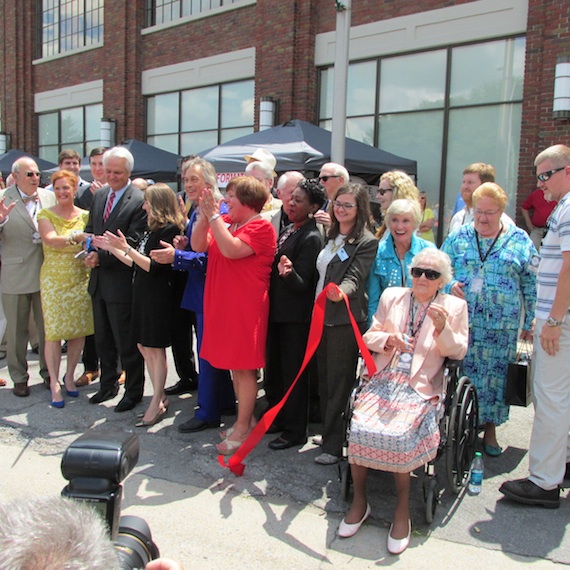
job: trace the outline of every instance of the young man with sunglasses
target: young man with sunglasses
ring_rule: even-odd
[[[568,315],[570,304],[570,147],[561,144],[549,147],[538,155],[535,160],[539,188],[546,190],[558,204],[549,218],[548,227],[540,252],[541,258],[538,270],[538,292],[534,341],[535,355],[534,359],[533,398],[535,414],[529,450],[529,477],[505,482],[499,490],[509,498],[524,504],[542,506],[548,508],[558,508],[560,487],[566,481],[566,487],[570,479],[570,364],[568,357],[570,349],[570,319]]]
[[[9,373],[14,384],[13,393],[19,397],[29,396],[28,378],[28,369],[26,357],[28,338],[28,324],[32,308],[38,333],[39,345],[40,373],[49,389],[49,376],[44,357],[44,329],[40,293],[39,275],[43,259],[42,244],[37,223],[37,211],[55,205],[56,199],[53,193],[39,187],[40,172],[34,160],[28,157],[22,157],[13,164],[11,171],[16,183],[0,193],[0,238],[2,242],[2,256],[3,264],[0,279],[0,288],[2,292],[2,301],[7,321],[6,335],[7,341],[7,361]]]
[[[319,180],[324,187],[326,192],[327,198],[322,208],[316,213],[314,217],[318,224],[322,224],[327,229],[331,226],[331,219],[328,213],[330,202],[334,199],[339,188],[349,182],[349,173],[345,167],[337,163],[330,162],[324,164],[321,168],[319,176]]]

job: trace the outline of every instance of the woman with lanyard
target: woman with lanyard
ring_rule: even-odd
[[[440,292],[452,276],[449,256],[434,248],[425,248],[410,261],[412,288],[390,287],[383,293],[371,327],[362,337],[373,355],[377,371],[372,377],[363,376],[356,395],[349,433],[348,458],[354,485],[353,502],[338,530],[339,537],[346,538],[354,535],[370,514],[370,508],[366,496],[366,482],[368,469],[393,472],[397,497],[393,521],[388,535],[387,548],[391,554],[401,554],[409,546],[411,531],[409,504],[411,472],[436,456],[440,437],[438,426],[443,392],[443,367],[445,358],[462,359],[467,349],[468,325],[466,302]]]
[[[442,250],[450,255],[455,276],[450,288],[450,292],[468,302],[470,328],[469,349],[463,364],[463,370],[477,388],[479,400],[479,419],[484,428],[484,451],[491,456],[498,456],[503,452],[497,441],[495,428],[508,420],[509,408],[504,402],[504,392],[507,375],[508,363],[514,361],[517,349],[517,334],[524,311],[524,321],[520,338],[524,340],[532,340],[536,294],[536,274],[539,258],[536,250],[526,232],[511,224],[504,224],[501,219],[507,200],[505,190],[493,183],[484,183],[473,192],[474,222],[461,227],[450,235],[442,246]]]
[[[408,270],[409,265],[413,257],[422,250],[429,247],[434,248],[434,244],[419,237],[416,233],[422,218],[420,206],[415,200],[405,199],[398,199],[391,203],[386,212],[386,226],[389,231],[388,237],[379,243],[375,260],[369,275],[367,287],[369,299],[368,310],[368,323],[370,324],[373,316],[376,312],[381,294],[386,288],[395,286],[406,287],[411,286],[411,280]]]

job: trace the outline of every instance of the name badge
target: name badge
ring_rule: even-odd
[[[42,242],[39,232],[33,232],[32,236],[32,240],[33,244],[41,244]]]
[[[483,286],[483,278],[481,277],[474,277],[472,281],[470,286],[469,291],[473,293],[478,293],[482,292]]]
[[[398,364],[397,362],[396,369],[399,371],[407,373],[410,373],[413,355],[414,354],[405,352],[399,355]]]
[[[349,258],[349,256],[343,246],[337,253],[338,256],[341,261],[342,262],[343,262]]]
[[[529,265],[529,267],[530,271],[536,274],[538,272],[538,268],[540,261],[540,256],[538,255],[533,255],[530,260]]]

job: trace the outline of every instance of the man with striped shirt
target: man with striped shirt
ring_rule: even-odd
[[[570,303],[570,147],[560,144],[549,147],[535,158],[538,186],[558,202],[547,223],[547,231],[540,251],[541,259],[538,272],[538,294],[534,343],[535,349],[533,391],[535,415],[529,451],[529,466],[530,474],[528,478],[505,482],[499,490],[509,498],[525,504],[538,505],[549,508],[559,508],[559,487],[565,479],[570,479],[570,358],[570,318],[568,314]]]

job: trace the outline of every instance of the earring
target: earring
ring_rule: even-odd
[[[310,219],[314,218],[314,214],[313,213],[309,213],[308,216],[309,220]]]

